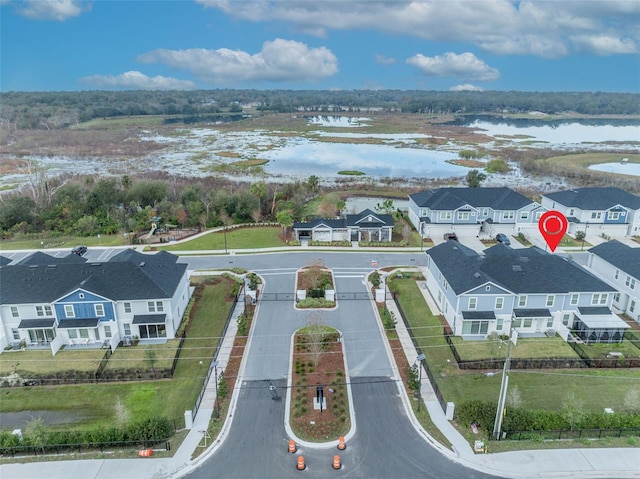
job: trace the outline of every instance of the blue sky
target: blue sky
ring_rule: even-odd
[[[253,88],[260,89],[406,89],[447,90],[468,89],[542,91],[597,91],[640,92],[640,0],[519,1],[499,0],[422,0],[418,1],[332,0],[258,1],[226,0],[123,1],[117,0],[0,0],[0,91],[14,91]]]

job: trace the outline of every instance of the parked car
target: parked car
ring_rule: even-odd
[[[451,240],[458,241],[458,238],[456,234],[454,233],[446,233],[443,235],[443,239],[446,241]]]
[[[510,245],[510,241],[507,235],[502,233],[500,233],[496,235],[496,241],[497,241],[508,246]]]
[[[87,246],[82,245],[80,246],[76,246],[72,249],[72,253],[77,255],[82,256],[86,253],[88,249]]]

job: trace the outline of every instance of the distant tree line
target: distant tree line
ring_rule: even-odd
[[[67,92],[0,92],[0,120],[5,126],[21,129],[56,129],[97,118],[143,115],[183,115],[190,117],[223,113],[242,113],[243,105],[267,112],[295,112],[300,110],[322,112],[339,111],[356,112],[373,109],[424,114],[510,112],[539,111],[545,113],[574,112],[582,114],[640,114],[640,95],[631,93],[579,92],[464,91],[460,92],[409,90],[242,90],[223,89],[217,90],[182,91],[89,91]]]

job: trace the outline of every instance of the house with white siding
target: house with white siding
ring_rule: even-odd
[[[610,238],[625,236],[640,236],[640,197],[615,187],[587,187],[555,192],[542,195],[542,206],[547,209],[561,211],[568,219],[568,229],[567,233],[573,236],[580,230],[588,235],[603,236]]]
[[[612,307],[626,314],[640,324],[640,247],[632,247],[615,240],[598,245],[589,250],[588,267],[598,276],[617,290],[613,297]]]
[[[446,233],[452,233],[492,238],[499,233],[511,235],[536,231],[538,220],[545,210],[537,203],[507,187],[482,188],[464,188],[449,187],[419,192],[409,196],[409,219],[416,229],[423,237],[440,238]]]
[[[488,248],[481,254],[455,241],[448,241],[427,250],[426,284],[454,334],[469,339],[483,339],[492,333],[507,334],[514,328],[522,336],[535,336],[559,332],[566,340],[571,330],[586,342],[620,342],[628,325],[610,310],[615,289],[576,263],[538,248],[513,249],[501,244]]]
[[[177,256],[165,252],[149,255],[126,249],[106,262],[89,262],[74,254],[59,259],[37,251],[17,264],[8,264],[0,267],[0,350],[10,344],[23,342],[29,347],[50,347],[54,354],[62,345],[109,346],[113,351],[119,343],[137,337],[141,341],[174,338],[191,294],[186,264],[177,263]]]

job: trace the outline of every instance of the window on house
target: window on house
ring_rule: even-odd
[[[617,280],[619,277],[619,270],[616,269],[614,276],[614,280],[615,279]]]
[[[520,295],[518,299],[518,306],[521,307],[525,307],[527,302],[527,296],[525,295]]]
[[[469,299],[468,306],[470,310],[475,310],[477,306],[477,298],[475,297],[470,297]]]
[[[497,321],[496,326],[496,330],[502,331],[504,325],[504,321],[502,318],[498,318]]]
[[[151,312],[162,312],[164,311],[163,302],[161,301],[149,301],[148,304],[148,311]]]
[[[553,295],[548,295],[546,299],[546,306],[548,307],[552,307],[554,304],[555,300],[555,296]]]
[[[573,212],[575,211],[574,208],[571,208],[569,211],[569,216],[574,216],[575,213]]]
[[[570,313],[564,313],[562,317],[562,324],[565,326],[569,326],[569,323],[571,315]]]
[[[450,220],[452,217],[452,212],[450,211],[441,211],[439,215],[440,219],[443,220]]]
[[[504,211],[502,215],[502,219],[505,220],[513,220],[515,215],[513,211]]]
[[[543,212],[541,211],[537,211],[536,213],[535,211],[535,215],[534,217],[536,221],[540,219],[542,215]]]
[[[600,294],[597,293],[593,294],[591,304],[594,305],[604,305],[607,303],[608,295],[609,294],[603,293]]]
[[[489,210],[488,208],[484,208],[482,211],[482,215],[486,217],[487,216],[489,215]]]
[[[443,287],[444,291],[447,291],[448,289],[448,283],[445,278],[444,280],[443,278]]]
[[[521,219],[525,220],[529,218],[529,212],[527,211],[522,211],[520,214],[520,219]]]
[[[614,302],[618,303],[620,299],[620,293],[615,293],[613,299]]]
[[[151,301],[148,301],[148,312],[155,312],[156,310],[155,306],[155,302]]]
[[[546,319],[548,320],[547,321],[546,326],[547,328],[551,328],[553,325],[553,319],[554,318],[550,317]]]
[[[620,212],[608,212],[607,215],[607,219],[610,220],[618,220],[620,217]]]
[[[17,328],[13,328],[12,331],[12,335],[14,340],[21,340],[19,331]]]
[[[457,214],[457,219],[460,220],[469,220],[470,216],[470,212],[466,211],[459,211]]]
[[[533,318],[524,318],[523,327],[528,328],[530,328],[531,327],[533,322]]]
[[[112,336],[111,328],[109,325],[105,325],[104,328],[105,338],[111,338]]]
[[[442,292],[440,291],[438,291],[438,303],[440,303],[441,305],[442,299]]]
[[[123,305],[125,314],[126,313],[131,313],[132,311],[131,303],[129,302],[125,302]]]
[[[124,323],[123,326],[124,335],[127,336],[131,336],[131,324],[129,323]]]
[[[51,306],[49,305],[45,305],[41,306],[36,306],[36,313],[38,317],[49,317],[53,315]]]
[[[89,339],[89,333],[88,329],[84,328],[80,328],[79,331],[80,338],[85,339]]]
[[[512,324],[513,328],[517,328],[521,327],[522,323],[522,319],[520,318],[514,318],[512,322]]]
[[[64,306],[65,316],[68,317],[75,317],[74,309],[73,305],[66,305]]]
[[[592,212],[591,215],[591,219],[598,220],[596,219],[601,219],[602,215],[602,212]]]
[[[498,310],[502,309],[504,304],[504,298],[502,297],[497,297],[495,301],[495,309]]]
[[[68,335],[69,339],[76,339],[78,338],[77,329],[68,329]]]
[[[629,311],[631,313],[633,313],[635,310],[636,303],[635,300],[633,300],[630,302]]]
[[[100,340],[100,332],[98,327],[94,328],[94,336],[95,340]]]
[[[96,316],[99,317],[101,317],[105,316],[104,307],[102,304],[95,304],[94,307]]]
[[[573,305],[577,305],[579,300],[579,294],[575,293],[571,295],[570,304]]]
[[[625,285],[631,289],[633,289],[635,288],[636,280],[630,276],[627,275],[625,283]]]
[[[10,308],[11,312],[11,316],[14,318],[18,318],[20,317],[18,307],[16,306],[11,306]]]
[[[489,322],[487,321],[476,321],[463,321],[463,334],[485,334],[488,332],[488,328]]]

